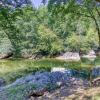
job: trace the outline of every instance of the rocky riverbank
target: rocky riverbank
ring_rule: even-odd
[[[89,86],[89,82],[87,80],[79,78],[77,78],[69,76],[69,75],[68,71],[60,72],[56,71],[58,72],[38,72],[34,74],[29,75],[25,77],[21,78],[17,80],[13,83],[4,87],[1,87],[0,90],[0,100],[25,100],[27,97],[27,99],[31,97],[31,96],[35,97],[42,96],[47,92],[54,90],[63,86],[65,86],[70,87],[70,88],[74,86],[74,87],[79,88],[77,87],[86,88]]]
[[[86,74],[83,72],[79,72],[75,70],[70,70],[72,69],[67,70],[63,68],[59,68],[59,70],[54,68],[51,72],[37,72],[34,74],[29,74],[28,76],[18,79],[13,83],[9,85],[2,87],[0,87],[0,100],[64,100],[66,96],[72,95],[72,94],[76,93],[76,91],[82,90],[82,91],[87,89],[90,88],[90,82],[86,79],[84,79],[80,76],[84,76]],[[100,67],[97,67],[92,70],[92,75],[96,77],[100,75],[99,70]],[[75,77],[78,76],[80,77]],[[58,94],[60,95],[57,95]]]

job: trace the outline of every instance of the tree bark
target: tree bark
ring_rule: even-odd
[[[96,28],[98,35],[99,41],[98,45],[99,44],[98,50],[100,50],[100,28],[96,18],[95,17],[94,12],[93,14],[92,10],[88,9],[92,19],[94,20]]]

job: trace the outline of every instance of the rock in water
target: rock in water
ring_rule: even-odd
[[[55,72],[58,71],[63,72],[67,69],[60,67],[53,67],[51,70],[51,72]]]
[[[5,85],[5,83],[6,83],[4,79],[0,79],[0,87]]]
[[[75,52],[67,52],[62,55],[58,57],[56,57],[56,59],[69,61],[79,61],[80,59],[79,53]]]
[[[95,60],[96,56],[96,54],[94,50],[90,50],[86,55],[82,55],[83,58],[86,58],[90,60]]]
[[[100,77],[100,66],[96,66],[98,67],[94,67],[92,70],[92,77]]]

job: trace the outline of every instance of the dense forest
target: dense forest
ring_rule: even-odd
[[[13,52],[14,56],[20,57],[24,55],[29,56],[33,54],[40,54],[48,56],[48,55],[51,56],[59,54],[62,52],[69,51],[86,52],[92,49],[95,50],[99,48],[100,46],[100,10],[99,3],[92,0],[81,1],[81,0],[77,1],[73,0],[68,0],[66,4],[66,0],[62,0],[61,2],[58,0],[51,0],[48,2],[48,6],[44,4],[46,1],[44,0],[42,5],[38,8],[32,7],[30,1],[26,0],[22,2],[20,1],[19,3],[15,0],[14,3],[8,0],[9,2],[1,0],[0,7],[0,52],[3,53],[9,52]]]

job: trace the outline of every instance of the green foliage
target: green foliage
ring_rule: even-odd
[[[85,0],[83,1],[79,0],[81,1],[69,0],[64,0],[58,1],[60,0],[56,0],[52,1],[54,0],[49,0],[48,8],[52,15],[53,16],[59,17],[57,16],[62,15],[63,19],[67,14],[70,14],[76,18],[75,21],[80,19],[80,18],[84,19],[84,17],[87,19],[92,21],[92,24],[94,24],[94,28],[95,26],[97,32],[94,32],[98,34],[99,40],[98,42],[99,46],[97,47],[100,47],[100,13],[99,8],[100,10],[99,6],[95,0]],[[87,23],[85,19],[85,22],[87,25],[88,21]]]
[[[83,51],[85,52],[91,50],[89,49],[94,49],[98,47],[99,45],[98,43],[99,39],[97,33],[98,33],[96,28],[95,30],[95,24],[91,18],[86,16],[81,16],[81,14],[88,15],[89,15],[88,10],[83,7],[84,8],[80,8],[79,4],[75,3],[73,0],[69,0],[68,3],[61,4],[54,6],[55,5],[50,6],[50,9],[46,9],[48,8],[44,6],[40,7],[37,9],[30,6],[26,6],[21,8],[17,8],[12,11],[9,10],[9,7],[7,8],[2,7],[2,8],[0,12],[0,47],[2,48],[1,52],[4,50],[5,53],[7,50],[11,50],[15,56],[21,57],[21,56],[25,55],[29,55],[29,56],[35,53],[36,54],[41,53],[39,54],[51,56],[57,54],[58,54],[67,50],[74,51]],[[99,24],[99,16],[93,7],[92,9],[93,13],[96,15],[95,17]],[[79,11],[79,13],[76,12]]]
[[[81,47],[81,41],[82,43],[81,38],[82,37],[75,35],[75,32],[73,35],[69,36],[69,37],[66,41],[67,47],[70,51],[79,51]],[[71,49],[72,50],[70,50],[70,49]]]
[[[92,49],[95,49],[96,48],[98,43],[97,44],[96,38],[97,40],[97,35],[96,37],[94,33],[92,34],[93,33],[89,34],[88,35],[88,32],[86,36],[78,35],[74,33],[66,39],[65,43],[68,51],[74,51],[81,52],[79,51],[83,52],[87,52]],[[94,38],[94,36],[95,36],[95,37]]]
[[[46,53],[52,55],[58,52],[59,54],[60,50],[61,52],[63,47],[61,46],[63,46],[62,43],[62,41],[58,38],[60,37],[57,37],[55,33],[51,30],[49,30],[51,29],[43,25],[40,25],[38,29],[38,40],[37,44],[36,49],[37,52]]]

